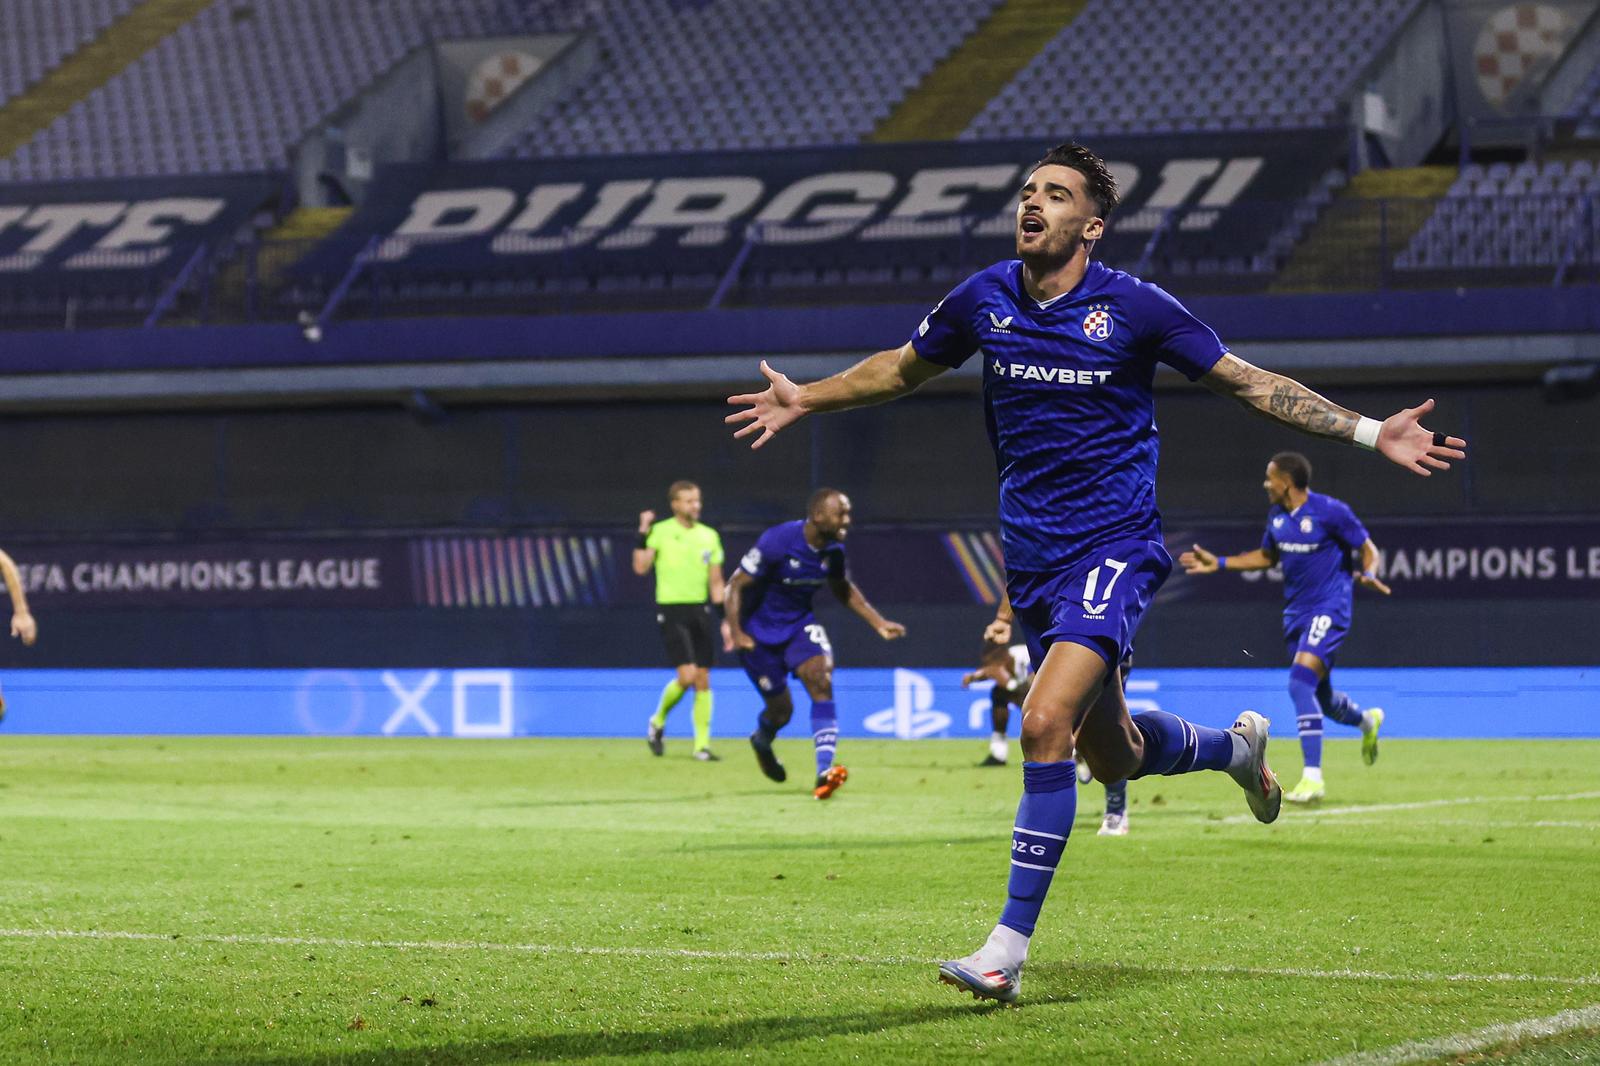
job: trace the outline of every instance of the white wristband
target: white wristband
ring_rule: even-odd
[[[1377,420],[1364,416],[1359,419],[1354,432],[1354,442],[1357,446],[1370,450],[1375,450],[1382,424]]]

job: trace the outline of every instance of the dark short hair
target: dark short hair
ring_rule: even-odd
[[[1085,179],[1087,190],[1096,203],[1099,215],[1103,217],[1109,216],[1120,203],[1120,196],[1115,179],[1107,168],[1103,160],[1085,146],[1072,142],[1067,142],[1053,147],[1029,169],[1029,174],[1046,165],[1057,165],[1077,170]]]
[[[1273,455],[1270,461],[1279,471],[1289,478],[1295,487],[1303,490],[1308,488],[1311,480],[1312,468],[1308,459],[1300,453],[1284,451]]]
[[[698,491],[699,487],[696,483],[688,480],[679,480],[672,483],[669,487],[669,500],[675,499],[679,494],[691,491]]]
[[[820,512],[831,498],[843,495],[842,491],[829,487],[820,487],[813,492],[808,499],[806,510],[807,518]]]

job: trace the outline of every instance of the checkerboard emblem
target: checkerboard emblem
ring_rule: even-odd
[[[1084,317],[1082,328],[1087,338],[1103,342],[1112,335],[1114,325],[1110,314],[1102,308],[1096,308]]]
[[[1577,26],[1564,10],[1550,4],[1536,3],[1517,3],[1500,8],[1482,23],[1473,49],[1479,88],[1484,98],[1492,105],[1504,109],[1527,89],[1539,86],[1544,75],[1561,55]]]

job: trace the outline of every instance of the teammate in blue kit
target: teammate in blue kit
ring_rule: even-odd
[[[1016,208],[1016,259],[997,263],[962,282],[921,322],[911,340],[821,381],[799,386],[763,362],[766,390],[729,399],[741,409],[727,417],[756,447],[805,416],[881,403],[902,396],[981,351],[986,424],[998,463],[1002,536],[1009,596],[1037,670],[1023,717],[1024,788],[1013,830],[1008,899],[993,932],[977,952],[939,966],[940,979],[986,998],[1015,1001],[1032,932],[1073,824],[1076,801],[1075,747],[1101,781],[1221,769],[1243,787],[1252,813],[1264,823],[1277,818],[1283,793],[1266,760],[1267,720],[1244,710],[1229,731],[1207,728],[1157,710],[1130,716],[1119,684],[1107,683],[1129,651],[1141,616],[1174,564],[1162,544],[1155,494],[1158,440],[1154,417],[1153,375],[1160,362],[1271,419],[1310,434],[1375,450],[1423,477],[1464,456],[1465,441],[1420,427],[1432,400],[1378,422],[1341,407],[1292,380],[1258,368],[1230,353],[1211,330],[1162,290],[1088,258],[1119,196],[1101,159],[1082,146],[1065,143],[1027,169]]]
[[[905,636],[905,626],[883,619],[850,578],[843,543],[851,523],[851,503],[847,494],[825,487],[811,494],[805,519],[780,524],[765,531],[743,558],[726,590],[726,613],[732,640],[746,672],[762,696],[765,705],[750,740],[762,772],[773,781],[784,782],[788,773],[771,748],[777,732],[789,722],[794,710],[787,679],[791,673],[801,681],[811,698],[811,722],[816,764],[815,799],[827,799],[848,779],[848,769],[834,763],[837,740],[837,712],[832,689],[833,652],[825,630],[812,613],[813,596],[825,584],[886,641]]]
[[[1260,548],[1220,558],[1197,544],[1179,558],[1187,574],[1207,574],[1223,570],[1254,571],[1282,565],[1286,605],[1283,614],[1284,637],[1292,657],[1288,688],[1296,712],[1305,768],[1301,781],[1285,795],[1290,802],[1311,803],[1325,796],[1321,759],[1324,716],[1362,731],[1362,757],[1369,766],[1377,759],[1378,734],[1385,717],[1382,708],[1360,709],[1347,694],[1333,690],[1330,674],[1336,652],[1348,633],[1351,621],[1353,584],[1358,583],[1388,596],[1390,588],[1378,578],[1379,550],[1349,506],[1332,497],[1310,491],[1311,463],[1299,453],[1281,452],[1270,459],[1263,484],[1271,506]],[[1350,559],[1359,553],[1360,561],[1352,572]]]

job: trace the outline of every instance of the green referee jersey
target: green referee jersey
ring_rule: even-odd
[[[710,591],[709,566],[723,564],[724,554],[719,534],[703,522],[687,529],[673,517],[654,523],[646,540],[646,547],[655,550],[656,600],[657,604],[699,604],[708,602]]]

